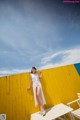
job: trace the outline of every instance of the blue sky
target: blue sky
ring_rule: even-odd
[[[45,69],[69,64],[78,63],[80,62],[80,4],[72,3],[65,3],[64,4],[62,0],[1,0],[0,3],[0,76],[2,76],[30,71],[31,67],[35,66],[39,69]]]

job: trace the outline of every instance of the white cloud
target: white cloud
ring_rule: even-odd
[[[42,58],[41,63],[42,64],[44,64],[39,68],[41,69],[45,69],[55,67],[67,65],[69,64],[80,63],[80,48],[75,48],[73,49],[65,50],[57,52],[49,56]],[[58,57],[58,55],[61,55],[62,60],[54,63],[50,61],[56,57]]]
[[[38,11],[37,12],[37,8],[42,7],[37,5],[35,6],[33,1],[33,3],[27,2],[26,4],[21,7],[17,8],[12,5],[12,6],[7,4],[4,6],[0,7],[0,13],[1,17],[0,22],[0,58],[1,58],[3,59],[2,62],[1,64],[6,67],[5,64],[7,64],[8,68],[14,68],[11,70],[6,68],[2,70],[0,70],[0,74],[1,76],[8,75],[30,71],[30,69],[19,69],[18,70],[18,66],[25,67],[25,64],[23,63],[27,63],[29,67],[30,66],[34,63],[37,64],[39,64],[40,68],[41,69],[45,69],[69,64],[76,63],[80,62],[80,49],[78,48],[60,51],[55,52],[56,50],[66,48],[70,47],[75,46],[75,43],[78,44],[79,40],[79,37],[78,40],[75,42],[72,42],[77,39],[76,38],[72,33],[72,38],[74,37],[74,39],[71,39],[70,38],[71,42],[69,43],[69,38],[67,42],[66,39],[66,37],[64,37],[64,32],[62,35],[59,31],[59,25],[55,22],[56,20],[55,13],[53,13],[54,15],[54,22],[51,16],[50,18],[48,11],[47,13],[45,9],[44,10],[44,6]],[[57,61],[56,60],[55,58],[61,56],[61,59]],[[14,69],[15,67],[13,63],[16,61],[16,67],[17,69]],[[52,54],[52,51],[54,51],[54,54]],[[53,58],[55,62],[52,62]],[[9,62],[10,61],[14,61],[13,62]],[[7,59],[4,59],[2,58],[6,58]],[[60,31],[62,29],[61,27]],[[4,62],[7,61],[9,61],[8,62]],[[27,4],[27,8],[26,6]],[[65,45],[64,43],[65,41]],[[41,64],[40,62],[41,60]]]
[[[53,54],[52,54],[49,56],[45,57],[41,59],[41,64],[47,64],[45,63],[49,62],[54,58],[59,55],[63,53],[63,51],[58,51],[60,52],[57,52]]]
[[[14,69],[10,70],[4,69],[6,70],[0,70],[0,77],[4,76],[8,76],[14,74],[18,74],[28,72],[31,70],[29,69]]]
[[[43,65],[38,68],[41,69],[46,69],[56,67],[67,65],[76,63],[80,63],[80,48],[75,48],[73,49],[66,50],[62,51],[59,51],[55,53],[50,55],[51,54],[46,54],[46,57],[43,57],[41,60],[41,64]],[[14,69],[10,70],[4,69],[5,70],[0,70],[0,76],[2,76],[16,74],[28,72],[31,70],[29,69]],[[55,58],[57,55],[57,58],[60,54],[62,59],[60,59],[62,60],[54,63],[50,61]]]

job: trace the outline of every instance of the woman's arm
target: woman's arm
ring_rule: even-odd
[[[33,84],[32,79],[30,74],[30,86],[26,89],[29,90],[32,88],[32,82]]]
[[[39,78],[42,78],[42,72],[40,72]]]

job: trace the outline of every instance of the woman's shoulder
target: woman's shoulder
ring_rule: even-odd
[[[32,73],[30,73],[30,76],[33,77],[35,75]]]
[[[34,75],[32,74],[34,73],[30,73],[30,76]]]

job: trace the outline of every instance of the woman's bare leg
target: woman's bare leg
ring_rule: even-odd
[[[44,111],[44,107],[42,102],[41,91],[39,87],[37,87],[36,93],[37,91],[36,95],[39,105],[41,111]]]

